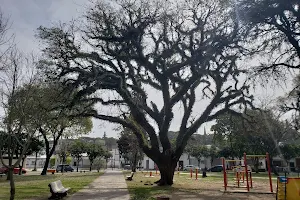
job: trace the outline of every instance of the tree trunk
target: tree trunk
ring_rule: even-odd
[[[45,143],[46,151],[46,160],[41,175],[45,175],[47,174],[47,170],[51,156],[52,156],[55,149],[57,145],[58,141],[64,130],[64,128],[61,128],[56,138],[55,137],[53,141],[53,145],[50,151],[50,147],[48,139],[45,131],[41,128],[40,127],[39,131],[42,135]]]
[[[277,176],[279,176],[279,174],[276,168],[273,164],[273,158],[270,156],[269,160],[270,158],[270,164],[272,172]],[[266,163],[267,163],[267,162],[266,161]],[[267,165],[267,167],[268,167],[268,166]]]
[[[139,153],[135,152],[134,157],[132,164],[132,172],[136,172],[137,158],[137,154]]]
[[[11,175],[8,170],[7,173],[6,180],[9,181],[11,180]]]
[[[38,152],[35,152],[35,160],[34,167],[33,171],[37,171],[37,162]]]
[[[286,160],[287,169],[287,173],[290,173],[291,172],[290,168],[290,164],[289,160]]]
[[[9,165],[8,165],[10,168],[8,169],[7,176],[7,180],[11,180],[13,177],[12,178],[13,175],[13,170],[15,169],[11,168],[12,167],[12,156],[14,155],[10,156],[9,157]],[[11,171],[12,173],[10,173],[10,169]]]
[[[22,161],[20,166],[19,164],[19,175],[22,175],[22,170],[24,166],[24,162],[25,158],[23,156]]]
[[[8,173],[8,174],[10,177],[10,200],[14,200],[15,198],[15,185],[13,177],[13,168],[9,168]]]
[[[173,180],[175,169],[177,165],[178,160],[176,160],[172,159],[173,155],[166,155],[157,160],[157,163],[156,163],[159,169],[161,175],[161,179],[158,181],[154,183],[156,183],[160,186],[167,185],[171,185],[173,184]]]
[[[41,175],[47,175],[47,170],[50,160],[51,157],[47,154],[46,157],[45,163],[43,169],[41,173]]]
[[[76,169],[78,173],[79,169],[78,171],[79,159],[77,159],[77,164],[76,162],[77,166],[76,165],[77,169]]]
[[[259,158],[257,157],[255,158],[254,159],[254,164],[255,162],[254,167],[254,171],[257,173],[259,173]]]
[[[92,169],[92,166],[90,165],[89,171],[93,170]]]

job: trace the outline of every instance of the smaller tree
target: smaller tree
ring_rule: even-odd
[[[26,152],[21,159],[22,159],[20,164],[19,165],[19,175],[23,174],[22,173],[22,170],[24,166],[24,162],[27,156],[32,155],[34,152],[35,154],[35,160],[34,167],[33,171],[36,171],[37,157],[38,152],[44,147],[44,143],[37,138],[35,137],[31,137],[33,138],[30,138],[29,146],[26,151]],[[23,146],[21,145],[19,145],[18,153],[15,154],[18,155],[23,151]],[[26,143],[26,137],[19,141],[23,141],[21,142]]]
[[[117,142],[119,151],[122,156],[125,160],[130,162],[132,168],[132,172],[135,172],[136,170],[137,165],[140,160],[142,160],[144,155],[142,149],[139,147],[138,142],[136,137],[130,130],[126,129],[125,128],[121,134],[121,136]]]
[[[78,173],[78,165],[80,161],[82,158],[82,154],[86,152],[86,146],[84,142],[83,142],[79,139],[75,140],[75,141],[71,143],[70,149],[70,153],[72,157],[76,159],[76,165],[77,169],[76,169]]]
[[[69,165],[71,164],[72,159],[69,155],[68,157],[67,155],[65,163]]]
[[[198,166],[200,167],[200,165],[202,157],[208,157],[209,153],[208,149],[207,147],[203,145],[198,145],[200,146],[196,146],[192,147],[191,152],[191,156],[195,157],[196,158],[198,162]]]
[[[37,160],[38,154],[44,146],[44,143],[40,140],[37,138],[32,138],[31,144],[30,144],[29,148],[29,152],[32,152],[28,155],[32,155],[30,154],[35,153],[35,160],[34,167],[33,171],[37,171]]]
[[[289,171],[290,169],[289,161],[291,160],[291,159],[296,157],[299,156],[299,146],[294,145],[290,144],[282,144],[284,145],[280,145],[280,149],[282,157],[285,159],[286,165],[288,169]]]
[[[208,150],[208,155],[210,158],[210,162],[211,166],[212,166],[214,159],[218,157],[218,148],[217,150],[216,146],[212,145]]]
[[[90,163],[90,170],[91,172],[94,161],[97,157],[100,157],[105,155],[105,151],[103,150],[102,145],[101,145],[97,143],[92,143],[87,145],[86,152],[88,156]]]
[[[106,164],[105,162],[106,161],[101,158],[103,157],[97,157],[94,161],[94,163],[93,163],[97,170],[97,172],[99,172],[102,166],[103,169],[104,168]]]
[[[231,155],[233,155],[230,147],[226,146],[224,148],[220,149],[219,153],[218,151],[218,156],[220,157],[229,158],[233,156]]]
[[[50,164],[50,166],[51,168],[55,166],[56,158],[55,157],[51,157],[49,162]]]
[[[108,151],[104,151],[104,153],[103,157],[105,158],[106,164],[106,169],[107,167],[108,159],[112,157],[113,156],[111,152]]]

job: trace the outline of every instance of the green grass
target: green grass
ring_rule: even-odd
[[[15,200],[24,200],[33,199],[46,200],[50,194],[48,185],[49,183],[57,180],[61,180],[64,187],[70,187],[71,189],[68,194],[72,194],[76,192],[86,186],[103,173],[98,173],[94,172],[90,173],[78,173],[72,172],[74,173],[54,174],[55,175],[50,174],[45,176],[37,175],[24,175],[20,176],[16,175],[14,176],[16,187],[16,193]],[[0,199],[9,199],[10,188],[9,181],[6,181],[6,176],[3,176],[0,180]]]

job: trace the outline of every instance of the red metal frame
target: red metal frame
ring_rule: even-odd
[[[225,158],[222,158],[223,171],[224,183],[224,189],[226,192],[227,188],[227,178],[226,169],[225,162]]]
[[[268,151],[266,154],[268,168],[268,172],[270,187],[270,191],[273,193],[272,181],[271,174],[270,157]]]
[[[252,176],[252,172],[249,172],[250,178],[250,187],[253,188]]]
[[[239,172],[237,170],[236,174],[237,184],[239,188],[240,186],[240,179]]]
[[[242,177],[244,183],[244,177],[246,174],[247,190],[249,193],[250,187],[253,188],[252,173],[253,172],[248,172],[247,157],[246,153],[244,153],[244,166],[245,170],[244,174],[242,171],[239,175],[239,172],[236,173],[237,183],[239,188],[240,182],[240,178]],[[273,189],[272,182],[271,172],[270,157],[268,152],[267,152],[265,157],[267,162],[268,172],[270,188],[271,193],[273,193]],[[228,184],[227,179],[226,162],[225,158],[222,158],[223,171],[224,183],[224,189],[226,192]],[[249,155],[247,156],[256,157],[264,157],[264,155]],[[249,178],[250,180],[250,186],[249,183]]]
[[[247,157],[245,152],[244,154],[244,161],[246,176],[247,190],[249,193],[249,180],[248,177],[249,179],[248,175],[247,162]]]

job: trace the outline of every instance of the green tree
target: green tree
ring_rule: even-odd
[[[117,139],[112,137],[103,137],[104,142],[105,140],[105,145],[107,149],[107,150],[111,151],[112,149],[117,147]]]
[[[219,152],[218,151],[218,156],[221,157],[228,158],[232,157],[233,153],[231,148],[227,146],[226,146],[222,148],[221,148]]]
[[[82,154],[86,152],[86,146],[84,142],[79,139],[78,139],[74,141],[73,142],[70,147],[70,153],[72,156],[72,157],[76,159],[77,173],[78,171],[78,167],[79,163],[82,158]]]
[[[34,152],[36,155],[35,162],[34,171],[36,171],[37,153],[42,149],[44,145],[42,141],[38,140],[36,137],[32,136],[30,139],[30,141],[26,141],[26,139],[29,137],[24,134],[22,134],[21,137],[19,135],[18,140],[23,144],[29,142],[29,145],[24,155],[22,156],[21,161],[19,165],[19,175],[23,174],[22,173],[22,170],[24,166],[24,162],[27,156],[32,155]],[[17,145],[16,152],[16,156],[17,158],[22,155],[21,154],[23,150],[24,146],[22,145]]]
[[[29,147],[34,154],[35,152],[35,158],[34,167],[33,171],[37,171],[37,166],[36,168],[37,162],[38,153],[43,149],[44,145],[43,141],[42,141],[38,138],[34,137],[32,140],[32,141]]]
[[[105,164],[105,160],[102,159],[102,157],[97,157],[94,161],[94,163],[93,163],[99,173],[100,170],[102,166],[103,169],[106,165]]]
[[[212,144],[208,150],[208,155],[210,158],[210,165],[212,166],[214,161],[218,156],[219,155],[219,151],[216,146],[213,145]]]
[[[218,117],[216,120],[216,124],[214,124],[211,128],[211,129],[214,133],[214,142],[222,149],[223,149],[221,153],[225,157],[229,156],[233,159],[234,157],[238,157],[240,158],[243,154],[245,152],[249,152],[245,144],[245,131],[244,127],[243,118],[238,116],[234,116],[230,114],[227,113]],[[230,155],[227,154],[230,153]]]
[[[65,163],[70,165],[72,160],[72,157],[68,156],[66,158],[66,162]]]
[[[135,172],[138,162],[143,159],[144,155],[144,154],[141,148],[139,147],[137,137],[136,139],[136,135],[133,134],[130,129],[126,128],[121,132],[119,140],[117,141],[119,152],[125,160],[130,162],[132,168],[132,172]]]
[[[204,157],[205,158],[209,156],[209,151],[207,147],[203,145],[198,145],[200,146],[195,146],[191,148],[191,156],[195,157],[197,159],[198,163],[198,167],[200,168],[201,159]]]
[[[216,120],[216,124],[212,126],[212,130],[214,131],[217,141],[223,139],[222,143],[223,147],[220,152],[225,157],[229,156],[232,158],[237,157],[241,158],[244,152],[248,154],[264,155],[267,151],[270,155],[271,162],[274,156],[280,155],[280,152],[278,151],[280,142],[289,141],[294,139],[294,135],[290,133],[290,125],[280,120],[278,115],[277,117],[271,110],[249,110],[242,116],[231,116],[228,114],[220,117]],[[256,157],[253,161],[255,161],[254,166],[256,166],[256,172],[258,172],[259,161]]]
[[[30,103],[30,109],[26,110],[26,115],[31,125],[37,129],[39,133],[43,138],[44,144],[45,144],[46,158],[45,164],[41,175],[46,175],[50,159],[58,143],[62,136],[70,137],[72,135],[84,134],[89,132],[92,127],[92,122],[90,118],[86,117],[78,117],[77,114],[88,108],[87,104],[75,105],[70,106],[73,97],[76,92],[58,83],[38,83],[30,87],[24,87],[17,93],[21,94],[24,93],[24,94],[28,93],[29,88],[32,92],[32,95]],[[57,152],[62,152],[60,148]],[[53,143],[50,146],[50,141]]]
[[[281,156],[285,159],[286,163],[286,165],[290,171],[290,167],[289,163],[291,159],[296,157],[300,155],[299,146],[300,145],[288,144],[283,144],[279,146],[280,148]]]
[[[216,124],[212,126],[211,130],[214,131],[216,142],[221,141],[221,144],[230,148],[232,153],[231,157],[242,157],[243,153],[246,152],[249,154],[264,154],[268,152],[273,156],[278,155],[278,143],[289,139],[291,140],[294,135],[289,134],[289,129],[288,125],[279,119],[272,111],[268,110],[249,110],[242,116],[232,116],[228,114],[221,116],[216,120]],[[237,151],[237,146],[239,148]]]
[[[229,9],[225,9],[222,1],[210,0],[206,1],[190,0],[181,2],[140,0],[134,2],[113,0],[108,3],[101,1],[96,2],[86,13],[85,24],[81,29],[75,29],[75,24],[68,25],[64,24],[50,28],[42,27],[38,28],[38,37],[45,43],[44,54],[46,61],[42,67],[54,80],[59,80],[80,90],[75,101],[98,103],[114,112],[102,113],[97,110],[88,110],[81,116],[89,116],[119,124],[130,129],[137,136],[139,144],[145,154],[155,162],[160,170],[161,178],[157,183],[161,185],[172,185],[175,168],[188,140],[203,123],[211,121],[221,114],[230,110],[240,104],[242,109],[246,104],[251,104],[252,99],[246,82],[241,82],[239,77],[246,71],[236,64],[249,54],[241,46],[247,41],[233,18],[237,15],[233,15]],[[168,135],[174,116],[174,107],[182,109],[182,113],[179,131],[174,148],[172,148]],[[204,100],[206,107],[201,114],[195,113],[195,103]],[[159,91],[156,95],[156,99],[160,99],[163,105],[158,105],[152,100],[153,95],[149,94],[150,90]],[[132,118],[126,117],[129,112]]]
[[[56,158],[55,157],[51,157],[49,163],[51,168],[55,166]]]
[[[103,148],[101,144],[93,143],[89,143],[91,144],[87,144],[86,148],[86,152],[88,156],[90,163],[90,170],[91,172],[94,161],[97,157],[100,157],[105,155],[105,150],[104,152]]]
[[[112,157],[113,156],[111,152],[108,151],[104,151],[104,153],[103,157],[105,158],[106,164],[106,169],[107,167],[108,159]]]
[[[0,158],[2,165],[8,169],[7,178],[10,182],[10,200],[14,200],[16,191],[13,173],[13,169],[18,166],[26,154],[31,142],[32,138],[36,132],[36,128],[31,124],[28,116],[27,115],[28,110],[33,109],[31,104],[34,93],[30,88],[33,84],[34,80],[32,76],[26,76],[22,73],[28,65],[29,63],[30,67],[32,63],[27,62],[16,48],[11,48],[5,58],[5,62],[1,62],[1,66],[5,68],[1,76],[1,103],[3,114],[4,115],[1,122],[2,128],[2,134],[0,134]],[[27,93],[19,94],[20,88],[26,84],[29,89]],[[0,13],[0,39],[1,41],[2,23],[1,25],[2,16]],[[7,162],[4,161],[4,154],[7,159]],[[31,71],[29,67],[26,71]],[[19,157],[15,160],[13,159]]]

